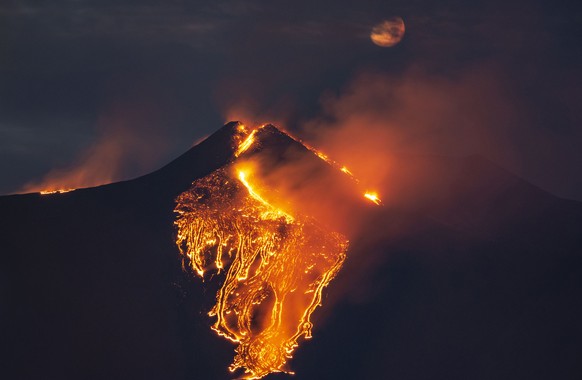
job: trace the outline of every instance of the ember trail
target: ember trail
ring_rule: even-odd
[[[212,329],[222,336],[238,344],[234,360],[228,370],[244,369],[247,378],[256,379],[273,372],[291,372],[286,365],[302,338],[311,338],[312,323],[310,318],[317,306],[321,305],[322,291],[338,273],[345,259],[348,243],[345,237],[324,227],[312,218],[297,212],[290,213],[269,203],[266,189],[260,187],[253,175],[252,167],[238,157],[253,145],[256,130],[248,133],[240,126],[236,149],[234,162],[194,182],[189,190],[178,196],[176,208],[177,245],[187,264],[202,278],[209,272],[222,273],[223,282],[216,296],[216,303],[208,315],[216,318]]]

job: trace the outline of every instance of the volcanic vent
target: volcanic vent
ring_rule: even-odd
[[[377,204],[377,199],[362,196],[349,170],[343,169],[322,154],[304,145],[269,124],[249,131],[241,124],[235,124],[232,135],[233,154],[229,163],[193,182],[191,187],[177,198],[176,212],[177,244],[187,266],[202,279],[222,282],[215,298],[216,302],[209,315],[215,319],[212,329],[222,336],[238,344],[230,371],[244,369],[247,378],[260,378],[272,372],[290,372],[286,364],[302,338],[311,338],[312,323],[311,315],[322,302],[322,291],[338,273],[345,259],[348,245],[344,227],[337,223],[337,216],[364,207],[366,199]]]

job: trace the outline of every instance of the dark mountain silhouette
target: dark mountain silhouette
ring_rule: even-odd
[[[582,204],[552,196],[479,156],[462,159],[438,157],[394,157],[399,163],[390,206],[373,208],[336,192],[321,196],[307,186],[305,190],[323,203],[340,199],[344,214],[359,220],[344,269],[325,292],[324,306],[315,312],[314,339],[302,343],[291,363],[298,379],[578,379],[582,377]],[[195,180],[230,162],[234,154],[231,141],[236,123],[229,123],[196,147],[158,171],[130,181],[54,195],[27,194],[0,197],[0,318],[3,350],[1,378],[36,379],[229,379],[227,368],[233,357],[233,345],[211,332],[206,314],[214,300],[215,284],[201,282],[183,270],[175,243],[173,200]],[[258,137],[260,143],[254,154],[264,154],[276,169],[298,156],[310,158],[311,152],[273,127],[266,127]],[[319,180],[320,165],[308,160],[309,179]],[[326,187],[343,179],[329,178]],[[278,379],[289,375],[269,375]]]

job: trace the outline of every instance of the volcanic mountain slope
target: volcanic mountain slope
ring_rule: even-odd
[[[375,378],[400,379],[548,379],[577,379],[581,377],[582,325],[582,204],[560,199],[538,189],[480,157],[461,159],[434,157],[396,157],[392,201],[381,209],[334,192],[320,196],[307,186],[307,194],[331,202],[340,202],[347,215],[333,227],[349,230],[352,239],[344,267],[325,293],[324,305],[315,312],[314,338],[300,346],[290,364],[298,379]],[[229,163],[236,153],[232,141],[238,124],[230,123],[163,169],[134,180],[61,194],[43,196],[35,194],[0,197],[0,319],[5,354],[0,367],[2,378],[74,378],[211,379],[230,378],[226,369],[232,360],[233,345],[212,333],[207,311],[212,307],[217,284],[209,282],[203,284],[183,270],[175,242],[174,211],[176,197],[194,181]],[[315,160],[314,154],[273,127],[266,127],[258,137],[258,148],[275,168],[284,166],[297,155]],[[303,177],[313,179],[314,164]],[[359,221],[356,229],[348,224],[351,219]]]

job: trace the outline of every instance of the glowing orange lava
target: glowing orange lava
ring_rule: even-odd
[[[55,190],[44,190],[39,192],[39,194],[43,195],[54,194],[58,194],[70,192],[75,190],[77,189],[59,189]]]
[[[376,204],[379,205],[381,204],[381,201],[377,193],[373,192],[366,192],[364,195],[364,197]]]
[[[351,176],[353,176],[353,175],[349,169],[347,167],[343,166],[340,170],[345,173]]]
[[[216,296],[216,303],[208,315],[217,318],[211,328],[222,336],[237,344],[235,357],[229,371],[244,370],[246,378],[257,379],[274,372],[290,372],[286,364],[302,338],[311,338],[311,315],[322,302],[322,291],[338,273],[346,257],[348,242],[343,235],[325,228],[310,216],[281,209],[269,202],[269,189],[261,187],[252,166],[238,158],[256,142],[256,134],[264,125],[248,133],[244,126],[239,125],[235,137],[234,162],[193,183],[190,189],[178,196],[176,207],[177,244],[186,264],[202,278],[209,272],[217,272],[223,282]],[[313,149],[309,148],[328,163],[352,177],[349,171]],[[379,205],[377,194],[371,198],[367,197]]]
[[[231,167],[238,173],[238,181],[226,170],[220,170],[195,182],[190,190],[180,195],[176,208],[178,233],[177,244],[192,269],[202,276],[208,271],[226,269],[223,283],[217,295],[216,304],[209,314],[217,318],[212,330],[238,344],[234,361],[229,370],[244,368],[247,378],[260,378],[272,372],[289,372],[285,365],[297,346],[300,337],[311,338],[311,314],[321,304],[322,291],[336,275],[343,263],[348,244],[347,240],[339,234],[325,230],[308,217],[299,215],[293,216],[273,207],[253,188],[244,172]]]

